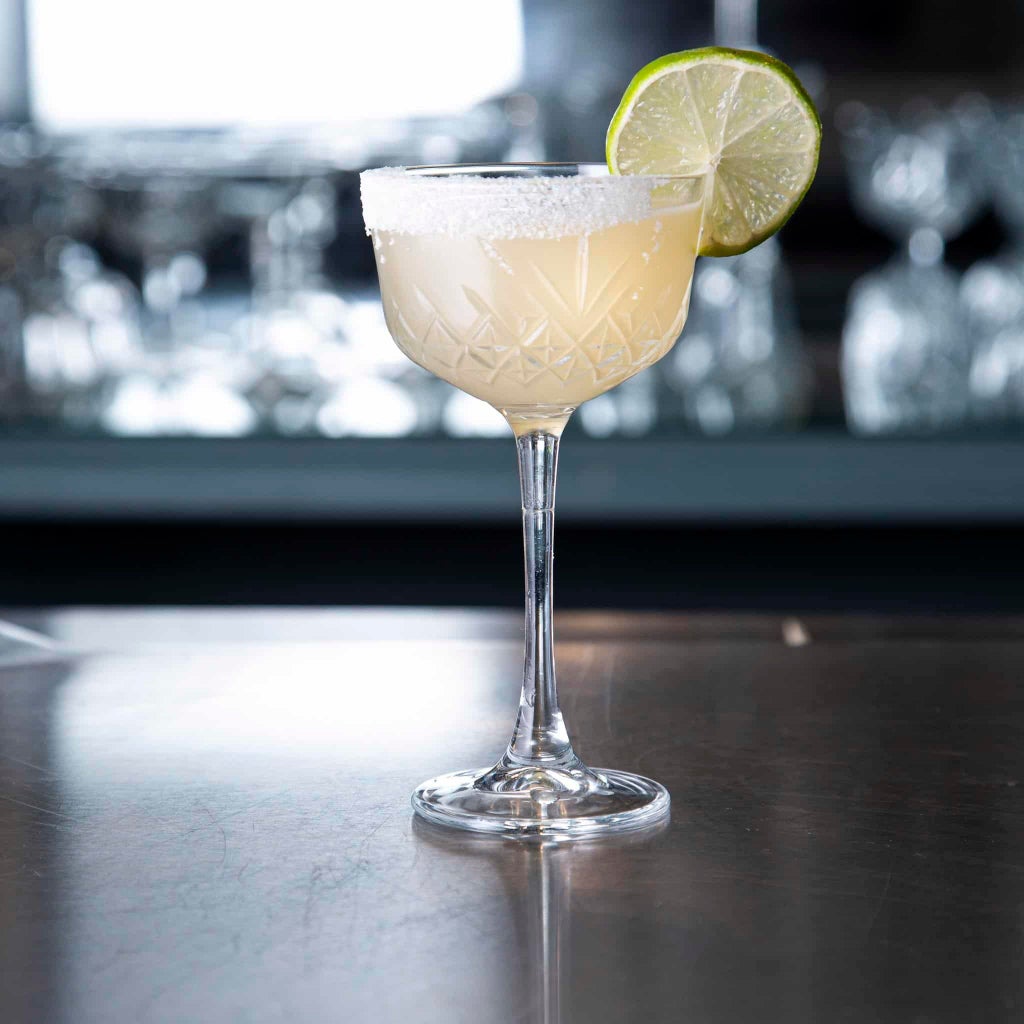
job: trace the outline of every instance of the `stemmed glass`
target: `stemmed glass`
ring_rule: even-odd
[[[451,773],[428,780],[412,795],[415,811],[436,823],[482,832],[574,838],[642,828],[665,818],[670,796],[661,784],[628,772],[588,768],[574,752],[558,701],[552,635],[552,554],[556,468],[560,435],[576,406],[613,388],[664,356],[676,341],[685,320],[703,210],[704,177],[611,176],[603,166],[572,164],[500,164],[494,165],[379,169],[362,174],[363,217],[373,239],[386,321],[396,343],[414,362],[502,412],[516,436],[521,486],[526,579],[525,668],[518,717],[507,750],[493,767]]]
[[[1019,185],[1024,167],[1024,109],[996,107],[976,97],[971,107],[974,115],[974,154],[986,181],[995,211],[1010,237],[1006,246],[992,257],[979,260],[967,270],[961,282],[960,297],[973,345],[969,383],[972,416],[986,425],[1019,424],[1024,418],[1024,195]]]
[[[957,298],[958,278],[943,262],[945,242],[963,230],[977,214],[983,198],[982,183],[971,158],[972,145],[963,119],[927,106],[912,108],[897,120],[859,104],[847,104],[838,111],[853,201],[860,212],[902,243],[902,253],[881,270],[864,275],[851,289],[843,337],[842,368],[847,419],[854,430],[864,434],[929,431],[962,425],[968,411],[967,384],[971,347]]]
[[[703,262],[696,271],[686,336],[663,364],[665,382],[682,401],[672,403],[685,420],[705,435],[720,436],[736,431],[771,428],[796,422],[808,405],[811,373],[802,346],[791,287],[778,240],[774,236],[743,255]]]

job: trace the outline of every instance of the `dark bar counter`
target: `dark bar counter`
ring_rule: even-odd
[[[516,1022],[837,1022],[911,1024],[1019,1021],[1024,1013],[1024,619],[562,614],[557,622],[563,707],[580,752],[589,763],[640,771],[666,783],[673,796],[672,823],[657,833],[577,845],[532,845],[446,833],[412,820],[408,793],[428,775],[493,761],[508,737],[518,695],[520,621],[516,614],[448,611],[79,610],[9,614],[0,633],[0,1019],[6,1022],[320,1021],[509,1024]]]

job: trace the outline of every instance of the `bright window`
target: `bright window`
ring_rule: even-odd
[[[519,0],[447,0],[443,4],[409,0],[358,1],[289,0],[285,3],[259,3],[252,0],[175,0],[166,4],[128,0],[29,0],[29,62],[34,117],[50,128],[173,126],[279,125],[458,113],[476,102],[514,86],[521,72],[523,43]]]

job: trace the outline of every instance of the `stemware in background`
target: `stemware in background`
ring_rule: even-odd
[[[367,155],[397,149],[424,158],[459,156],[478,131],[490,131],[489,115],[482,111],[465,129],[438,118],[321,129],[302,139],[276,137],[233,176],[226,176],[219,188],[219,211],[245,237],[250,287],[249,309],[233,324],[232,334],[251,362],[253,376],[246,392],[264,430],[290,435],[394,437],[435,432],[439,427],[445,387],[397,353],[391,346],[376,290],[336,284],[327,265],[327,252],[348,209],[338,202],[338,189],[344,190],[344,175]]]
[[[214,207],[212,175],[219,160],[217,136],[189,132],[157,131],[149,132],[96,132],[70,138],[61,147],[62,170],[69,179],[79,181],[96,195],[102,204],[102,233],[111,250],[127,261],[138,264],[146,349],[163,352],[174,347],[177,338],[188,339],[196,326],[189,300],[200,294],[208,278],[203,251],[220,228]]]
[[[1024,423],[1024,192],[1020,185],[1024,171],[1024,110],[1018,106],[996,106],[976,96],[968,108],[977,143],[973,148],[997,215],[1010,237],[1005,247],[993,258],[979,260],[966,271],[961,283],[960,296],[973,347],[969,384],[972,417],[981,423],[1001,426]]]
[[[770,238],[746,254],[700,262],[695,272],[687,332],[659,369],[665,386],[661,414],[664,420],[680,420],[704,434],[717,437],[735,431],[765,429],[797,423],[808,407],[812,381],[809,363],[803,350],[790,283],[777,237]],[[757,49],[758,0],[716,0],[714,7],[714,36],[717,45]]]
[[[90,133],[67,140],[61,154],[65,175],[83,183],[101,199],[103,239],[122,262],[139,266],[141,342],[137,355],[107,382],[98,420],[103,429],[118,436],[177,435],[235,436],[251,432],[256,420],[238,382],[246,364],[229,345],[209,293],[205,250],[225,230],[214,204],[216,175],[239,159],[221,133],[152,131]]]
[[[62,424],[76,429],[94,429],[102,417],[108,386],[137,365],[141,357],[140,303],[137,290],[125,275],[105,267],[93,247],[59,236],[50,239],[44,250],[47,273],[35,283],[35,301],[28,304],[22,326],[22,350],[26,377],[37,413],[59,417]]]
[[[31,393],[26,380],[22,342],[22,325],[26,287],[42,263],[42,254],[45,238],[35,225],[35,213],[39,200],[39,179],[43,169],[43,161],[34,134],[19,126],[2,126],[0,130],[0,414],[6,418],[21,415],[26,412]]]
[[[706,435],[717,436],[744,429],[765,429],[796,424],[808,406],[811,388],[811,373],[802,345],[790,283],[777,240],[773,237],[742,256],[705,261],[697,266],[686,333],[663,364],[664,383],[677,395],[673,410],[688,424]]]
[[[245,391],[263,427],[283,433],[310,431],[326,380],[344,364],[344,345],[341,328],[344,311],[342,299],[322,285],[322,249],[334,237],[334,194],[326,175],[305,170],[300,159],[268,160],[225,177],[218,187],[218,212],[245,237],[248,264],[248,292],[246,306],[230,326],[234,345],[245,353],[252,372]]]
[[[2,388],[6,414],[24,415],[44,421],[58,418],[78,428],[93,426],[105,382],[135,357],[139,342],[137,293],[125,276],[104,268],[95,250],[77,239],[96,237],[102,206],[92,190],[64,173],[55,141],[27,127],[11,127],[0,130],[0,178],[3,184],[0,202],[0,336],[2,340]]]
[[[435,431],[441,419],[444,387],[380,342],[386,331],[377,297],[340,289],[329,279],[324,254],[336,235],[338,211],[335,185],[340,169],[353,155],[345,133],[310,132],[309,138],[241,131],[108,133],[76,137],[63,145],[62,172],[100,201],[104,239],[121,260],[140,266],[141,311],[136,310],[140,342],[133,357],[105,378],[97,420],[103,429],[118,435],[169,435],[237,436],[263,430],[273,433],[336,436],[397,436]],[[378,126],[371,143],[412,145],[423,154],[457,155],[463,142],[433,122],[414,127]],[[244,241],[249,279],[210,281],[205,250],[239,235]]]
[[[897,240],[902,248],[886,266],[859,279],[851,289],[843,334],[841,368],[848,426],[859,433],[929,432],[960,427],[967,421],[971,342],[958,298],[959,277],[943,262],[945,241],[961,232],[977,214],[984,196],[984,186],[972,157],[969,133],[955,111],[943,111],[927,103],[910,104],[897,119],[858,103],[847,103],[837,112],[854,204],[863,217]]]

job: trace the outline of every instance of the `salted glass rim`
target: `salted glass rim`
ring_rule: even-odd
[[[620,224],[637,222],[652,216],[706,201],[707,174],[667,175],[615,175],[604,164],[572,162],[490,162],[382,167],[366,170],[359,176],[362,207],[367,232],[381,231],[461,237],[473,234],[493,239],[556,238],[588,234]]]

